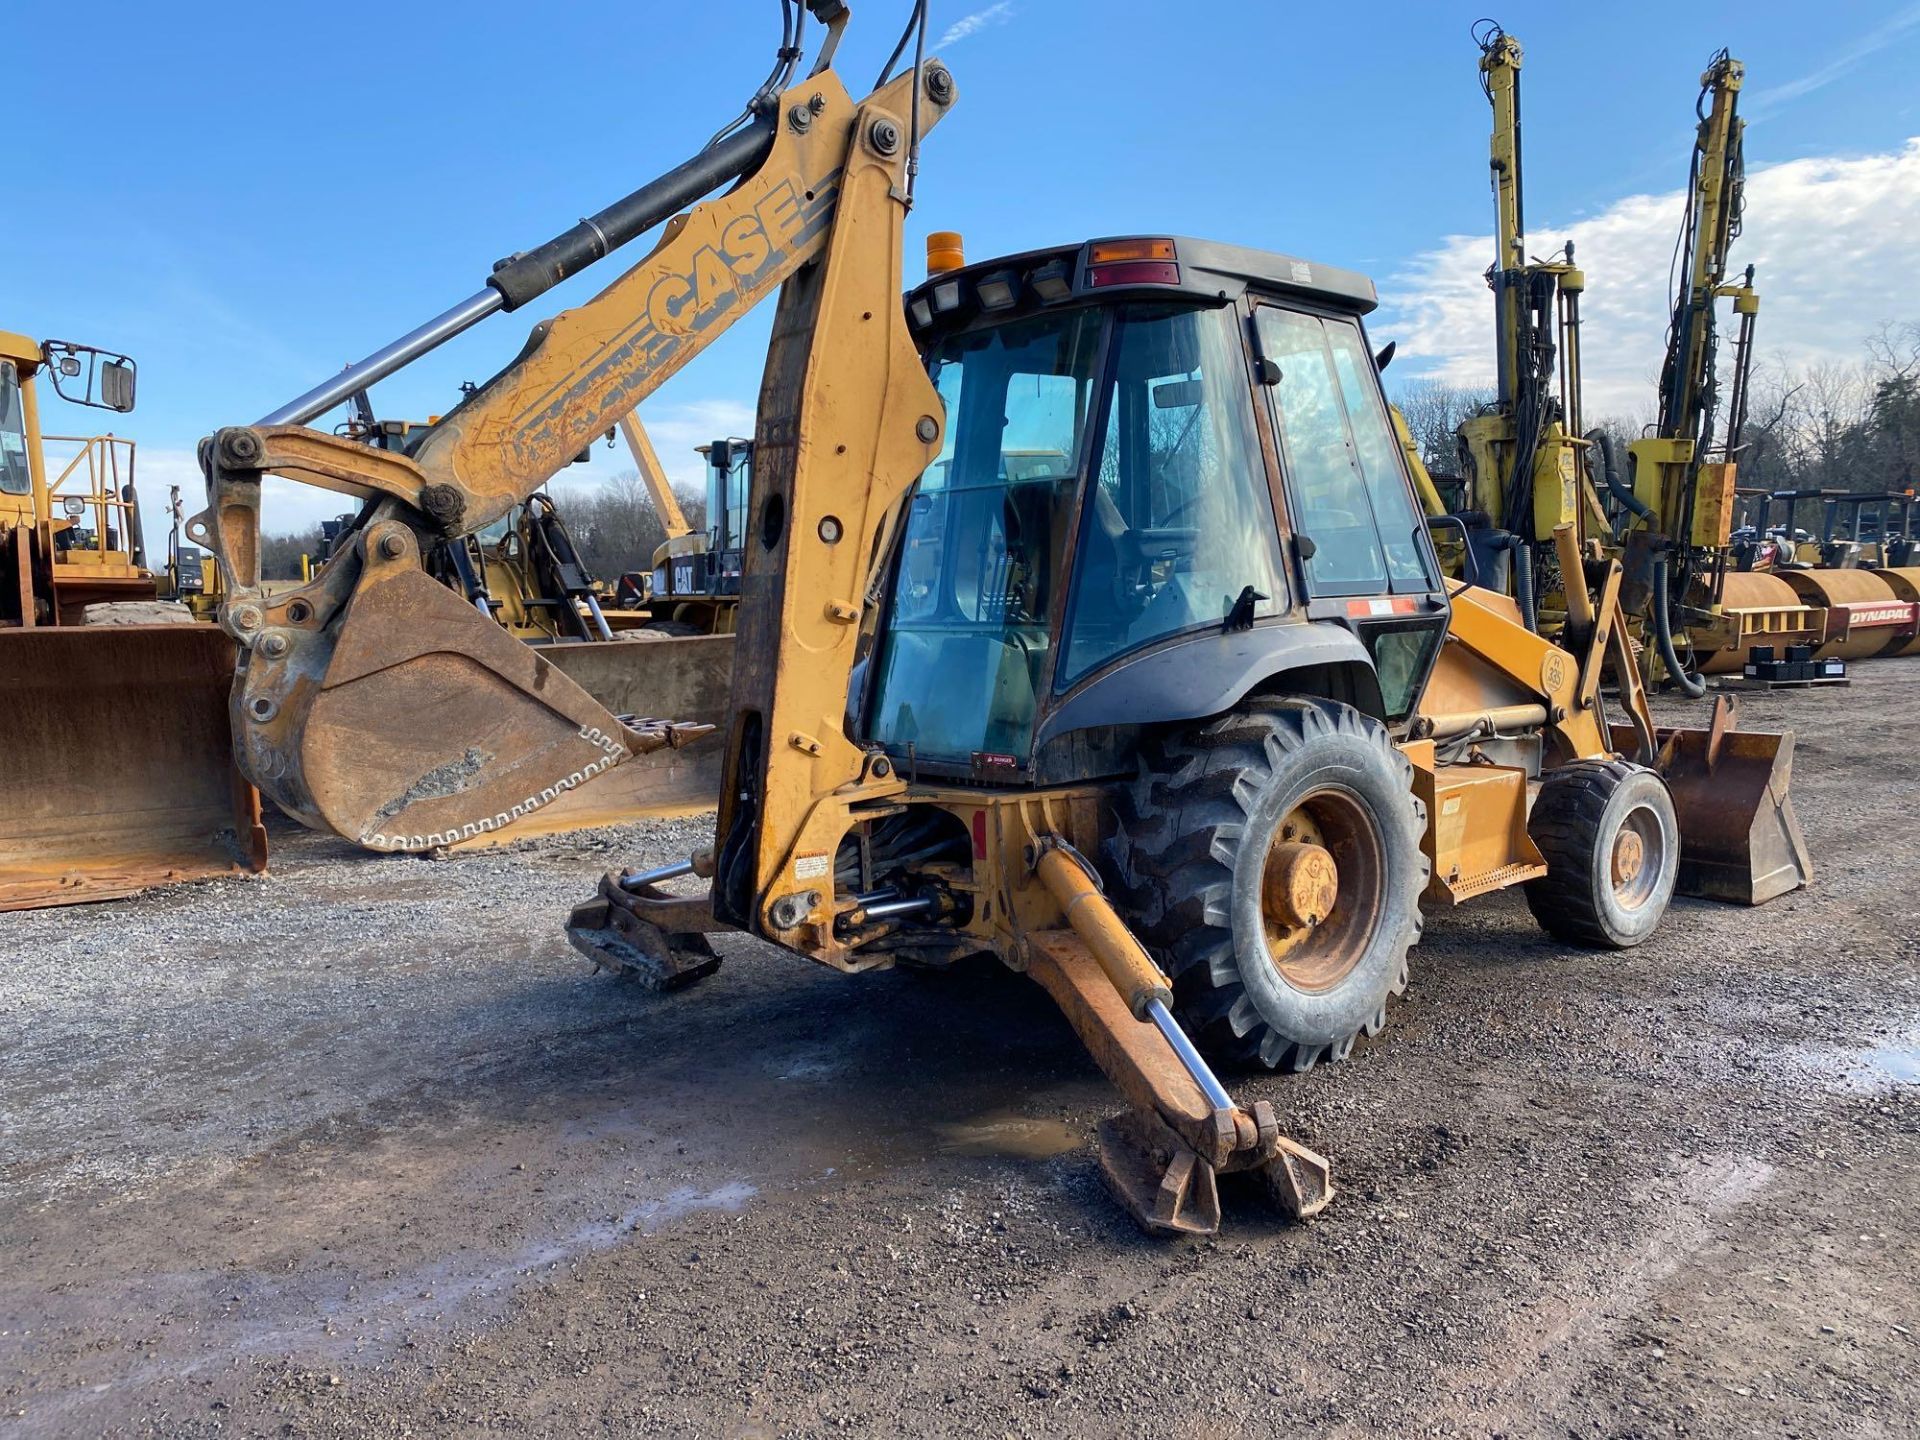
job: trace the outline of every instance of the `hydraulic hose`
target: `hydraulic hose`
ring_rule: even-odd
[[[1491,539],[1494,548],[1511,550],[1512,556],[1512,572],[1513,594],[1527,631],[1539,633],[1531,569],[1531,554],[1529,545],[1523,536],[1510,532],[1497,532]]]
[[[1644,521],[1652,521],[1652,511],[1621,478],[1617,451],[1612,435],[1603,430],[1592,430],[1585,437],[1598,451],[1601,458],[1600,475],[1608,493],[1627,512]],[[1616,523],[1616,534],[1625,529],[1624,525]]]
[[[1656,558],[1653,571],[1652,620],[1658,656],[1675,686],[1686,698],[1699,699],[1706,693],[1706,683],[1700,675],[1688,673],[1678,658],[1674,643],[1669,592],[1669,575],[1670,555],[1663,553]]]

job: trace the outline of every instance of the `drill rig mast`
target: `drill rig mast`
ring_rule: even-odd
[[[1754,324],[1758,308],[1751,265],[1737,283],[1727,282],[1729,249],[1741,231],[1744,196],[1743,129],[1736,110],[1745,68],[1722,49],[1703,74],[1686,212],[1677,253],[1677,280],[1661,378],[1659,416],[1654,433],[1629,444],[1633,496],[1627,535],[1628,605],[1648,613],[1657,656],[1673,681],[1689,694],[1703,694],[1703,686],[1678,657],[1672,637],[1685,626],[1687,605],[1710,612],[1721,602],[1735,503],[1736,458],[1746,417]],[[1721,399],[1716,371],[1718,342],[1716,301],[1731,297],[1738,320],[1724,436],[1716,448],[1715,434]]]
[[[1535,606],[1534,557],[1552,558],[1556,527],[1573,525],[1576,541],[1583,542],[1597,515],[1581,479],[1580,302],[1585,276],[1574,263],[1571,243],[1551,260],[1528,259],[1526,252],[1520,89],[1522,51],[1518,40],[1488,20],[1476,27],[1482,85],[1493,112],[1490,165],[1496,216],[1496,256],[1486,275],[1496,301],[1497,399],[1492,407],[1460,425],[1459,440],[1467,484],[1462,520],[1482,583],[1511,592],[1532,624]]]

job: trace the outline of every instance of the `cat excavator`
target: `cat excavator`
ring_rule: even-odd
[[[414,849],[502,826],[604,771],[683,745],[718,745],[724,770],[714,844],[669,867],[610,874],[567,920],[571,941],[594,961],[662,989],[684,988],[720,964],[708,936],[738,930],[845,973],[991,955],[1044,986],[1128,1103],[1100,1132],[1101,1169],[1126,1210],[1153,1234],[1210,1234],[1222,1224],[1218,1175],[1246,1172],[1291,1216],[1315,1214],[1334,1193],[1330,1161],[1284,1130],[1271,1102],[1233,1097],[1208,1056],[1291,1070],[1340,1059],[1383,1026],[1428,907],[1520,885],[1544,927],[1570,944],[1622,948],[1647,937],[1677,890],[1755,904],[1806,882],[1810,869],[1786,790],[1792,736],[1654,727],[1626,647],[1617,566],[1556,530],[1571,614],[1557,645],[1527,630],[1508,597],[1443,578],[1397,446],[1361,319],[1376,301],[1365,277],[1298,258],[1165,234],[1095,238],[969,265],[945,242],[904,304],[902,238],[923,140],[958,99],[951,71],[925,54],[922,5],[873,93],[856,103],[830,66],[849,14],[840,0],[808,0],[745,118],[683,164],[545,245],[501,263],[481,293],[256,424],[220,428],[203,445],[211,503],[192,528],[221,556],[227,629],[242,649],[232,709],[242,764],[291,815],[382,849]],[[752,306],[779,296],[759,399],[728,722],[713,734],[615,715],[424,572],[421,555],[437,538],[492,523]],[[654,249],[589,301],[540,323],[519,355],[403,456],[367,450],[305,427],[337,393],[546,288],[663,222]],[[346,546],[310,586],[268,595],[256,571],[260,482],[269,472],[342,490],[365,502]],[[1610,725],[1598,684],[1609,659],[1623,678],[1620,725]],[[798,74],[804,17],[825,24],[816,65]]]

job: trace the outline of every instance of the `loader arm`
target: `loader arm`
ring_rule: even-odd
[[[619,420],[620,431],[662,523],[666,539],[671,540],[687,535],[690,529],[652,443],[636,413],[630,413]]]
[[[819,258],[835,230],[898,227],[911,117],[925,133],[954,98],[948,72],[931,62],[901,75],[856,106],[831,70],[820,69],[777,97],[775,130],[763,159],[728,192],[669,220],[654,250],[591,300],[537,325],[517,358],[434,426],[410,454],[378,451],[295,423],[222,428],[203,446],[211,505],[188,529],[216,549],[227,590],[221,621],[244,649],[233,698],[236,751],[244,771],[297,819],[378,849],[432,849],[502,828],[629,756],[687,739],[686,731],[663,723],[623,724],[547,661],[430,578],[420,558],[434,537],[462,535],[506,514],[761,301]],[[259,493],[268,473],[357,496],[368,502],[346,547],[308,586],[269,596],[259,581]],[[868,318],[900,321],[897,262],[867,300]],[[820,342],[809,334],[785,337],[803,350]],[[851,181],[876,170],[882,183]]]

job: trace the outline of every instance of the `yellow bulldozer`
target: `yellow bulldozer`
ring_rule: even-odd
[[[708,935],[738,929],[844,973],[992,955],[1046,987],[1128,1103],[1101,1131],[1101,1166],[1127,1211],[1153,1233],[1210,1233],[1220,1225],[1219,1173],[1249,1171],[1294,1216],[1316,1213],[1334,1192],[1328,1160],[1287,1136],[1271,1104],[1236,1102],[1206,1056],[1294,1069],[1340,1059],[1384,1026],[1427,907],[1520,885],[1543,926],[1570,944],[1621,948],[1645,939],[1677,890],[1755,904],[1806,882],[1811,869],[1788,799],[1792,737],[1738,731],[1724,708],[1704,730],[1655,730],[1623,629],[1620,565],[1555,527],[1568,611],[1557,644],[1529,631],[1508,597],[1444,578],[1393,429],[1362,319],[1376,301],[1365,277],[1293,256],[1156,233],[1068,243],[965,266],[952,254],[903,300],[902,233],[923,138],[957,102],[952,72],[922,54],[856,102],[830,66],[848,15],[840,0],[808,0],[825,32],[814,69],[800,74],[794,35],[744,118],[687,161],[551,241],[501,263],[478,294],[257,423],[219,428],[207,442],[211,505],[189,528],[221,556],[227,629],[246,653],[232,696],[242,763],[291,815],[370,845],[399,850],[490,831],[666,744],[657,726],[627,724],[425,572],[422,557],[444,537],[491,524],[760,300],[779,295],[758,409],[729,710],[714,844],[674,866],[609,875],[568,922],[585,955],[663,989],[682,987],[718,966]],[[403,455],[382,455],[306,427],[346,387],[377,377],[664,223],[653,249],[591,300],[543,321],[514,360]],[[309,587],[268,595],[256,571],[260,484],[267,474],[322,482],[366,501],[346,547]],[[1611,724],[1600,685],[1609,668],[1621,691]],[[662,888],[676,874],[708,881],[697,896]]]
[[[266,852],[257,792],[238,775],[231,756],[226,702],[237,650],[222,630],[159,598],[161,588],[147,562],[134,470],[135,442],[113,434],[42,434],[43,383],[59,401],[121,413],[133,409],[137,369],[129,357],[91,347],[0,331],[0,689],[10,718],[0,754],[0,910],[113,898],[159,883],[264,868]]]

